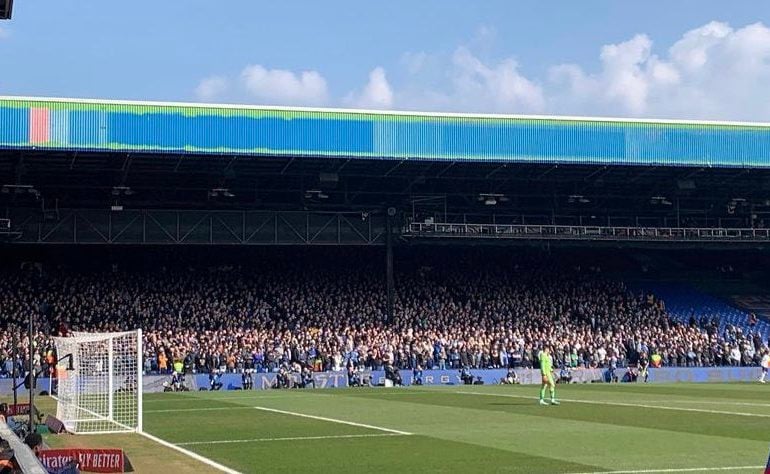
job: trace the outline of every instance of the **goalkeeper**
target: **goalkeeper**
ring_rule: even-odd
[[[550,348],[546,346],[539,354],[539,362],[542,379],[542,383],[540,391],[540,405],[547,405],[549,404],[545,399],[546,387],[550,390],[550,405],[559,405],[559,403],[555,397],[555,384],[553,374],[553,361],[550,352]]]

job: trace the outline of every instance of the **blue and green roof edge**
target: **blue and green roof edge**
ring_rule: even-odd
[[[291,156],[519,163],[733,167],[770,167],[770,124],[726,122],[697,122],[591,118],[450,114],[188,104],[38,98],[0,97],[0,149],[16,149],[208,154],[217,155]]]

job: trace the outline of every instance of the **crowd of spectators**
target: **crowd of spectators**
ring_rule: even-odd
[[[28,362],[29,350],[24,331],[29,314],[36,315],[37,332],[33,354],[35,367],[44,368],[53,360],[51,336],[72,330],[115,331],[141,327],[144,332],[144,366],[147,373],[170,373],[175,369],[189,372],[306,370],[379,369],[391,363],[395,368],[526,368],[534,366],[538,351],[546,344],[552,347],[557,367],[620,367],[636,364],[641,357],[663,366],[756,365],[767,343],[759,335],[730,326],[720,332],[717,315],[694,315],[689,323],[676,322],[667,315],[664,302],[651,295],[630,293],[621,281],[603,276],[599,267],[563,262],[542,253],[480,264],[460,258],[433,258],[419,264],[402,265],[396,275],[394,314],[388,318],[386,289],[379,258],[279,259],[258,265],[199,267],[172,266],[137,271],[111,267],[102,271],[52,267],[5,270],[0,275],[0,312],[5,323],[0,332],[0,376],[10,376],[14,366]]]

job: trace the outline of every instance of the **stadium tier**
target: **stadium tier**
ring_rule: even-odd
[[[177,364],[187,372],[240,371],[247,369],[269,372],[298,367],[310,370],[381,369],[391,361],[397,368],[528,368],[536,364],[538,352],[545,346],[553,346],[556,367],[606,368],[636,365],[640,358],[659,356],[663,367],[757,366],[767,343],[766,322],[756,326],[736,317],[738,311],[692,291],[672,290],[667,285],[628,287],[621,281],[639,271],[630,263],[616,263],[607,268],[591,261],[598,256],[577,251],[550,253],[521,249],[512,255],[496,250],[424,250],[403,256],[397,261],[395,313],[388,318],[386,292],[376,265],[378,251],[294,252],[251,254],[248,266],[237,262],[245,256],[235,253],[211,266],[189,262],[160,261],[136,249],[130,261],[115,260],[108,266],[48,262],[51,268],[41,275],[36,268],[6,268],[0,277],[7,327],[2,336],[3,374],[10,374],[14,338],[33,307],[43,302],[36,363],[45,369],[52,334],[76,330],[104,332],[143,327],[146,373],[170,373]],[[620,262],[624,253],[605,253],[603,257]],[[93,260],[90,253],[81,253],[78,259]]]

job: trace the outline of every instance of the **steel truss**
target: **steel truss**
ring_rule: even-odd
[[[12,227],[6,238],[10,242],[33,244],[102,244],[179,245],[385,245],[385,216],[371,215],[364,216],[360,213],[322,212],[200,210],[124,210],[120,211],[73,209],[62,209],[52,212],[42,212],[38,209],[15,209],[10,212]]]

